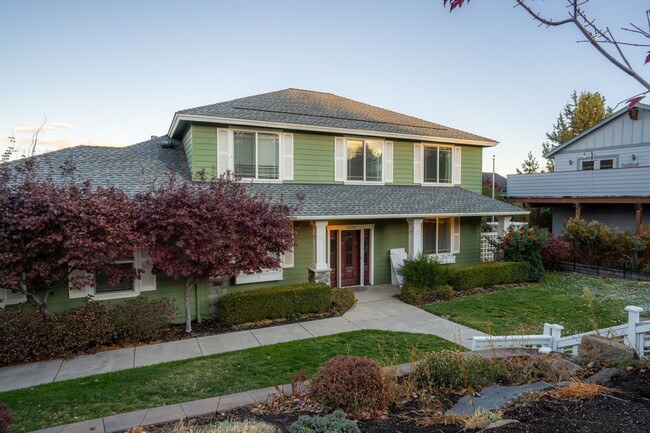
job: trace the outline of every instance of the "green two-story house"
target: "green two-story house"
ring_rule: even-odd
[[[110,182],[133,194],[142,189],[148,180],[173,169],[180,177],[198,181],[200,171],[218,175],[229,170],[239,177],[251,192],[263,192],[272,199],[298,205],[294,223],[295,248],[282,257],[282,268],[251,275],[235,275],[203,282],[192,295],[193,315],[207,315],[217,296],[228,292],[311,281],[325,282],[333,286],[358,286],[391,283],[391,251],[403,249],[408,256],[426,253],[445,263],[474,264],[480,262],[481,216],[497,216],[501,221],[510,216],[526,213],[519,208],[481,196],[482,149],[496,145],[495,141],[483,137],[330,94],[296,89],[288,89],[176,112],[167,135],[124,148],[104,148],[78,147],[50,154],[52,160],[73,154],[77,172],[97,183]],[[98,299],[118,299],[136,296],[180,298],[181,283],[160,275],[145,273],[142,280],[116,290],[98,279],[96,286],[85,291],[62,290],[50,298],[50,309],[70,308],[89,294]],[[134,267],[146,265],[146,258],[141,255],[133,260]]]

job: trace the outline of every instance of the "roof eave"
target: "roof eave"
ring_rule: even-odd
[[[415,214],[386,214],[342,215],[296,215],[294,220],[301,221],[324,220],[350,220],[373,219],[393,219],[416,218],[439,217],[443,218],[458,217],[471,217],[494,216],[504,216],[527,215],[531,212],[528,211],[520,211],[516,212],[481,212],[459,213],[437,213]]]
[[[298,130],[314,132],[330,132],[335,134],[348,135],[362,135],[376,137],[389,137],[397,139],[401,139],[419,141],[426,141],[457,144],[461,144],[485,147],[491,147],[495,146],[499,143],[495,141],[460,139],[411,134],[389,133],[385,132],[320,126],[277,122],[273,122],[254,120],[186,114],[175,113],[173,120],[168,131],[168,135],[173,138],[181,123],[185,121],[190,122],[197,122],[246,126],[253,126],[283,129]]]

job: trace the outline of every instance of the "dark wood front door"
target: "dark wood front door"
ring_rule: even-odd
[[[356,230],[346,230],[341,231],[340,260],[340,264],[339,268],[341,275],[341,286],[351,286],[360,285],[360,231]]]
[[[338,256],[338,232],[339,231],[335,230],[330,231],[329,244],[329,251],[330,257],[329,261],[330,265],[330,285],[333,287],[338,287],[338,267],[339,263]]]

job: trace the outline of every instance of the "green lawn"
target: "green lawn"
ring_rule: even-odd
[[[321,363],[338,354],[352,354],[370,357],[385,365],[409,362],[413,348],[423,352],[454,348],[454,344],[436,337],[427,335],[380,331],[357,331],[348,333],[272,345],[184,361],[180,361],[43,385],[27,389],[0,393],[0,401],[8,405],[16,417],[13,432],[23,432],[147,408],[211,397],[271,386],[277,384],[289,383],[295,373],[302,370],[312,375]]]
[[[633,282],[617,279],[593,277],[562,273],[547,273],[540,283],[490,293],[474,295],[432,304],[422,307],[427,311],[470,327],[497,335],[541,333],[545,322],[562,324],[565,328],[562,334],[567,335],[624,323],[627,319],[627,313],[623,310],[626,305],[635,305],[643,307],[646,312],[650,312],[650,284]],[[593,307],[591,309],[583,291],[586,286],[594,297]]]

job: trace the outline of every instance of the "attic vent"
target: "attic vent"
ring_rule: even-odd
[[[175,146],[172,140],[164,140],[160,142],[160,147],[164,149],[173,149]]]

